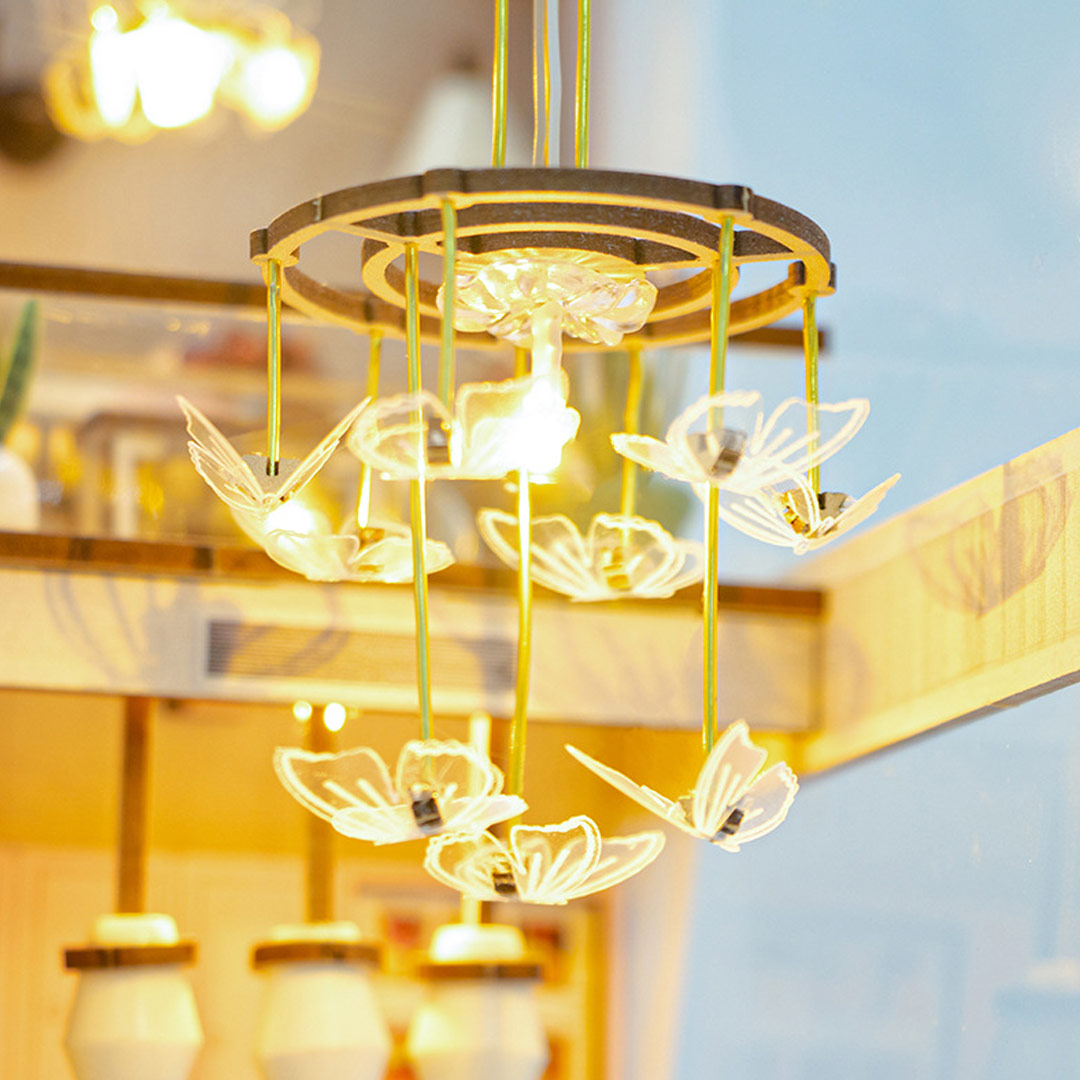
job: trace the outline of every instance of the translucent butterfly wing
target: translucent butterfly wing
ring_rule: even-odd
[[[796,533],[784,515],[775,491],[770,489],[753,494],[736,496],[722,501],[718,509],[719,516],[728,525],[759,541],[791,549],[797,554],[802,554],[809,546],[809,540],[805,534]]]
[[[348,579],[351,575],[351,566],[360,548],[357,536],[343,535],[303,533],[289,530],[272,530],[264,534],[261,545],[271,559],[288,569],[312,581],[323,582],[336,582]]]
[[[424,869],[437,880],[467,897],[484,901],[496,901],[506,899],[495,890],[492,874],[507,867],[514,869],[513,857],[506,847],[491,834],[482,832],[475,834],[451,834],[434,838],[428,843],[424,861]]]
[[[274,769],[286,790],[303,805],[318,816],[330,822],[339,811],[355,807],[362,809],[390,807],[400,801],[393,788],[388,771],[380,756],[369,748],[357,748],[334,754],[310,752],[302,749],[278,747],[274,755]]]
[[[405,583],[413,581],[412,540],[394,536],[382,539],[359,549],[350,567],[349,579],[362,582]],[[454,558],[446,544],[429,539],[425,543],[425,570],[430,576],[453,564]]]
[[[584,541],[574,524],[564,515],[551,515],[533,519],[531,536],[532,552],[532,573],[535,580],[547,588],[575,598],[592,598],[598,588],[588,569],[589,560]],[[497,509],[482,509],[477,516],[478,528],[485,541],[502,562],[514,569],[519,565],[518,519]]]
[[[345,836],[379,845],[384,845],[422,838],[424,834],[418,829],[410,804],[401,803],[393,806],[369,807],[350,807],[337,811],[330,820],[334,830]]]
[[[648,436],[624,433],[615,433],[610,436],[611,443],[616,452],[643,468],[663,474],[673,479],[692,482],[702,482],[705,478],[703,471],[696,461],[687,461],[676,453],[669,444]]]
[[[647,787],[639,785],[617,770],[597,760],[574,746],[564,745],[567,752],[596,775],[646,809],[672,824],[689,832],[694,832],[685,819],[685,815],[679,805]]]
[[[197,471],[214,491],[228,506],[248,511],[263,501],[264,492],[250,467],[210,420],[181,395],[177,401],[186,419],[188,432],[190,436],[189,453]]]
[[[454,421],[441,401],[427,390],[412,394],[400,394],[369,401],[359,414],[346,441],[349,449],[362,461],[378,471],[397,479],[412,479],[420,476],[446,473],[448,466],[431,466],[427,461],[427,445],[432,428],[441,429],[446,439],[452,438]]]
[[[300,490],[319,472],[353,426],[358,418],[367,408],[369,400],[365,399],[346,414],[307,456],[292,470],[279,489],[279,498],[286,499]]]
[[[404,798],[415,789],[432,791],[436,796],[455,797],[484,797],[497,794],[503,787],[503,775],[497,767],[471,746],[452,740],[413,740],[405,744],[399,755],[395,775],[395,787]]]
[[[600,854],[594,867],[567,899],[573,899],[592,894],[617,885],[643,870],[657,858],[665,844],[665,836],[656,830],[630,836],[602,840]]]
[[[544,903],[563,903],[574,895],[594,870],[601,851],[601,837],[595,823],[587,817],[576,816],[559,824],[540,827],[518,825],[511,829],[509,846],[519,870],[515,876],[520,899],[527,902]]]
[[[808,549],[815,549],[864,522],[875,512],[888,492],[900,478],[900,474],[895,474],[862,496],[836,518],[825,521],[820,529],[819,535],[812,536],[807,544]]]
[[[683,556],[673,537],[657,523],[632,515],[598,514],[593,518],[586,543],[589,551],[593,576],[600,582],[610,581],[614,571],[623,578],[623,587],[612,586],[612,591],[645,596],[664,596],[672,594],[666,585],[683,561]]]
[[[769,768],[758,777],[736,803],[736,807],[743,815],[737,831],[724,844],[737,850],[739,845],[756,839],[770,832],[784,821],[798,790],[798,783],[794,774],[786,764],[782,762]]]
[[[704,575],[705,555],[705,548],[701,543],[682,539],[676,539],[676,543],[683,556],[683,560],[678,570],[672,577],[668,584],[671,591],[669,595],[700,581]]]
[[[444,830],[448,832],[480,832],[495,824],[523,814],[529,808],[522,797],[511,795],[488,795],[475,797],[456,797],[442,800],[440,804],[445,820]]]
[[[717,833],[766,760],[768,752],[750,742],[748,726],[742,721],[737,721],[728,727],[714,747],[700,773],[695,788],[692,801],[691,822],[701,835],[711,839]]]

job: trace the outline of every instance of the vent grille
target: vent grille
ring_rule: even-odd
[[[324,680],[414,686],[416,674],[415,640],[410,636],[335,629],[318,629],[228,621],[210,621],[208,629],[207,675],[304,680]],[[511,643],[499,638],[453,639],[432,636],[430,643],[432,679],[439,688],[505,690],[514,687],[515,651]]]

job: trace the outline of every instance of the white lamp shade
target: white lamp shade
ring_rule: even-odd
[[[532,980],[485,977],[441,978],[431,982],[426,996],[410,1025],[406,1049],[420,1080],[470,1080],[491,1077],[501,1080],[539,1080],[550,1057]],[[431,960],[452,965],[516,963],[524,958],[524,941],[519,930],[511,926],[454,924],[438,928],[431,947]]]
[[[34,531],[40,526],[40,505],[37,482],[33,471],[25,461],[10,450],[0,446],[0,530],[13,531]]]
[[[63,1043],[77,1080],[184,1080],[190,1073],[204,1040],[192,986],[178,963],[165,963],[89,970],[81,972]],[[176,925],[165,915],[129,916],[108,916],[99,921],[94,935],[96,945],[176,945]]]

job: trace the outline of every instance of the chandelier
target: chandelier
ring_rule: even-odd
[[[507,4],[496,4],[492,169],[437,169],[317,196],[287,211],[251,236],[251,254],[268,284],[268,434],[265,454],[240,456],[196,406],[182,398],[194,464],[246,532],[277,562],[315,581],[413,582],[420,737],[404,746],[395,765],[362,746],[335,754],[283,747],[274,760],[279,779],[300,803],[345,835],[377,844],[427,838],[426,870],[470,900],[560,904],[619,883],[654,861],[664,844],[661,831],[608,839],[585,816],[545,825],[523,824],[533,581],[579,602],[656,598],[703,581],[704,763],[691,793],[667,799],[570,746],[572,757],[667,823],[731,852],[781,824],[798,786],[783,762],[768,769],[744,722],[717,731],[717,551],[720,523],[799,554],[826,544],[873,513],[897,475],[858,498],[822,488],[821,465],[853,438],[869,414],[867,401],[819,402],[816,299],[834,291],[828,237],[811,219],[744,186],[589,168],[589,0],[579,3],[573,169],[550,165],[550,26],[536,19],[534,162],[529,168],[505,167],[508,65]],[[503,479],[515,493],[516,509],[481,509],[477,529],[496,556],[517,571],[518,630],[516,691],[507,777],[473,746],[433,738],[428,631],[427,577],[453,561],[446,546],[426,535],[427,484]],[[533,516],[532,484],[557,481],[557,465],[580,424],[561,359],[564,352],[624,351],[629,369],[625,430],[610,435],[623,463],[620,505],[594,517],[585,535],[564,515]],[[320,321],[347,326],[370,339],[368,393],[302,461],[280,455],[282,301]],[[727,389],[724,372],[728,339],[797,312],[803,319],[806,393],[767,409],[756,391]],[[671,420],[663,441],[638,432],[645,351],[708,343],[709,377],[699,399]],[[685,540],[635,513],[637,474],[642,467],[690,485],[704,507],[704,545]],[[357,509],[342,528],[295,512],[295,498],[341,445],[357,456],[363,469]],[[326,234],[344,234],[357,242],[362,288],[349,292],[327,286],[305,273],[304,249]],[[501,382],[456,383],[455,351],[514,347],[514,376]],[[410,528],[371,518],[371,489],[374,482],[407,482],[410,492]],[[381,345],[386,336],[405,340],[408,391],[379,396]],[[751,262],[778,265],[773,284],[733,300],[741,267]],[[421,386],[420,344],[439,346],[438,386]],[[504,836],[489,830],[510,821]]]

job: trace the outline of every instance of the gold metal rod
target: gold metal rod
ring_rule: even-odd
[[[819,415],[818,411],[819,395],[818,380],[819,336],[816,315],[816,296],[811,295],[804,297],[803,310],[803,338],[805,361],[805,374],[806,400],[808,404],[808,427],[809,441],[808,450],[811,455],[815,454],[819,445]],[[821,490],[820,465],[816,464],[809,469],[808,482],[814,494],[819,494]]]
[[[426,527],[425,480],[421,478],[410,482],[410,497],[418,683],[421,739],[426,740],[431,737],[431,700],[427,578],[425,560]],[[418,291],[418,246],[414,243],[405,243],[406,338],[408,391],[414,394],[419,392],[421,384]],[[425,436],[421,427],[419,453],[421,462],[426,460]]]
[[[486,713],[478,711],[470,716],[468,722],[468,744],[484,758],[490,758],[492,718]],[[460,922],[470,925],[479,925],[483,917],[483,902],[463,895],[460,907]],[[483,794],[478,783],[473,785],[467,793],[471,798]]]
[[[543,0],[543,104],[544,126],[543,151],[543,166],[548,168],[550,161],[552,85],[549,4],[548,0]]]
[[[124,699],[123,743],[119,821],[116,909],[120,913],[143,913],[146,909],[146,868],[149,822],[151,730],[153,715],[153,700],[145,697],[129,697]]]
[[[311,814],[305,814],[308,830],[305,866],[305,918],[308,923],[331,922],[334,916],[333,890],[335,869],[334,830],[330,823]],[[325,706],[315,709],[308,722],[307,749],[314,753],[332,753],[336,749],[334,737],[325,724]]]
[[[539,162],[541,143],[541,128],[543,124],[541,117],[541,75],[542,58],[546,49],[546,42],[541,43],[541,35],[545,32],[546,20],[546,0],[533,0],[532,78],[533,130],[532,153],[531,163],[535,168]]]
[[[369,357],[367,375],[366,397],[373,400],[378,396],[381,361],[382,331],[373,330],[369,337]],[[364,462],[361,467],[360,489],[357,508],[357,524],[360,529],[367,528],[370,519],[373,468]]]
[[[441,200],[441,214],[443,233],[443,312],[441,326],[441,343],[439,363],[439,398],[449,407],[452,401],[455,384],[455,339],[454,326],[456,245],[456,210],[450,197]]]
[[[493,140],[492,163],[495,168],[505,166],[507,123],[508,72],[508,18],[509,0],[496,0],[495,9],[495,39],[493,73]]]
[[[587,169],[589,161],[589,103],[591,48],[591,0],[578,0],[578,31],[577,80],[575,100],[575,167]]]
[[[277,475],[280,461],[281,399],[281,297],[280,292],[282,268],[279,260],[270,260],[266,266],[268,322],[268,398],[267,439],[267,458],[266,469],[269,476]]]
[[[710,483],[707,494],[705,523],[706,557],[703,591],[704,623],[704,687],[703,742],[706,753],[711,752],[717,735],[718,685],[717,658],[719,509],[719,489]],[[719,256],[713,267],[712,281],[711,336],[709,385],[710,396],[722,392],[726,371],[726,355],[730,310],[731,270],[733,247],[733,220],[728,216],[723,223],[719,244]]]
[[[519,542],[517,664],[514,711],[510,734],[507,790],[509,794],[523,795],[524,787],[527,718],[531,657],[531,635],[532,629],[531,530],[530,482],[528,472],[523,470],[518,475],[518,520]]]
[[[640,345],[635,343],[628,345],[629,373],[623,427],[623,431],[630,434],[638,434],[640,425],[643,379],[642,353]],[[626,517],[632,516],[635,511],[638,470],[634,462],[624,457],[622,461],[622,474],[620,514]]]

